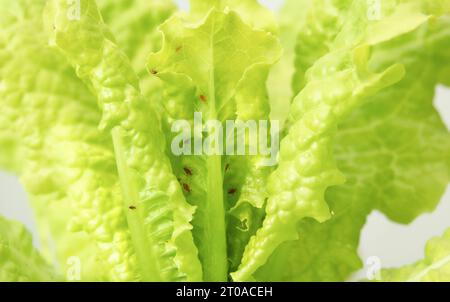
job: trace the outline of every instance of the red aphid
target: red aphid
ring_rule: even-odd
[[[186,167],[183,169],[186,175],[191,176],[192,176],[192,170],[190,170],[190,169]]]
[[[234,188],[232,188],[228,190],[228,194],[235,194],[237,190]]]
[[[191,191],[191,189],[189,185],[185,183],[182,184],[183,189],[186,193],[190,193]]]

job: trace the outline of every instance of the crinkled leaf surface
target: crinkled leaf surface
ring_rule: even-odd
[[[404,75],[401,67],[394,65],[383,67],[378,74],[370,74],[368,66],[369,54],[364,45],[374,46],[413,30],[427,21],[427,16],[421,12],[420,7],[409,3],[392,9],[385,18],[376,22],[369,22],[364,18],[358,18],[358,13],[365,17],[366,9],[365,4],[353,3],[354,20],[350,20],[339,35],[334,50],[319,60],[307,73],[308,84],[296,98],[291,109],[290,118],[291,125],[287,136],[282,142],[279,166],[269,181],[269,193],[274,196],[269,199],[263,226],[252,239],[246,250],[240,269],[233,275],[236,280],[249,279],[255,270],[264,264],[276,247],[283,242],[306,236],[297,232],[297,222],[303,218],[311,217],[320,222],[329,219],[334,214],[339,217],[338,213],[330,212],[328,207],[336,201],[327,203],[324,198],[325,190],[342,182],[342,175],[333,159],[334,146],[333,141],[337,133],[335,129],[347,115],[357,108],[379,89],[397,82]],[[391,31],[387,33],[380,30],[382,26],[397,24],[402,21],[396,32]],[[352,234],[349,244],[342,245],[347,249],[356,246],[358,235]],[[357,260],[354,255],[348,258],[351,267],[357,267]],[[365,27],[370,35],[366,38],[360,29]],[[337,275],[343,275],[339,266],[331,266],[337,271]],[[364,217],[360,219],[354,219],[355,223],[363,225]],[[362,204],[359,209],[362,213],[367,212]],[[311,253],[318,253],[317,249],[311,248]],[[324,86],[328,87],[328,91],[322,91]],[[328,271],[324,268],[323,273],[327,275]],[[350,221],[344,219],[344,225]]]
[[[433,210],[440,199],[449,181],[449,135],[433,105],[434,92],[437,81],[436,77],[446,60],[440,60],[442,51],[449,42],[447,18],[441,18],[436,24],[426,25],[411,33],[382,44],[375,48],[371,64],[373,69],[379,69],[398,61],[405,65],[406,75],[401,82],[368,99],[366,104],[356,110],[339,125],[334,150],[338,166],[347,178],[346,184],[329,189],[326,193],[326,199],[334,215],[328,222],[321,224],[311,220],[302,222],[298,227],[300,240],[283,245],[257,275],[264,280],[316,280],[334,281],[339,280],[346,280],[350,273],[362,266],[357,254],[360,232],[368,214],[374,208],[380,209],[393,220],[403,223],[408,223],[422,213]],[[293,270],[278,270],[277,267],[289,267]]]
[[[165,83],[166,99],[165,107],[169,122],[181,118],[186,120],[187,125],[193,124],[194,112],[201,112],[206,119],[217,119],[221,121],[239,119],[245,121],[250,119],[269,118],[269,105],[264,85],[270,65],[274,63],[280,54],[280,50],[274,37],[267,32],[253,29],[243,22],[233,10],[229,12],[221,12],[217,6],[209,6],[211,10],[202,23],[194,25],[180,17],[173,17],[160,28],[164,34],[164,44],[161,51],[150,56],[148,65],[149,71],[159,77]],[[268,175],[268,169],[256,165],[263,158],[232,158],[223,163],[220,156],[197,156],[193,160],[192,155],[174,159],[178,177],[184,188],[187,199],[197,207],[194,223],[194,237],[198,247],[206,280],[218,280],[220,274],[212,273],[210,269],[222,271],[222,281],[228,269],[225,241],[225,210],[246,202],[261,209],[264,202],[264,192],[257,192],[263,189],[264,174]],[[237,180],[232,173],[239,168],[244,185],[234,188],[232,182]],[[229,205],[232,195],[241,196],[233,204]],[[234,219],[228,232],[235,232]],[[221,186],[225,173],[225,193]],[[256,96],[254,91],[261,91]],[[222,257],[222,264],[217,264]],[[193,133],[196,140],[199,136]],[[194,6],[194,11],[199,10]],[[239,161],[244,164],[239,166]],[[232,246],[231,251],[236,251]]]
[[[295,70],[294,66],[296,41],[300,29],[305,26],[306,16],[309,11],[311,6],[314,2],[310,0],[286,0],[281,10],[276,16],[279,24],[279,35],[280,42],[283,48],[283,54],[279,62],[271,69],[268,80],[267,85],[271,107],[271,118],[275,120],[279,120],[282,126],[288,114],[290,105],[294,95],[292,85],[292,81]]]
[[[3,51],[2,85],[3,100],[6,110],[2,117],[9,133],[15,133],[16,145],[20,145],[16,152],[22,155],[21,164],[23,172],[21,177],[33,203],[45,247],[55,239],[57,243],[58,260],[64,267],[69,256],[79,256],[83,264],[83,279],[132,280],[139,278],[135,264],[133,248],[129,237],[115,163],[115,156],[110,136],[97,130],[101,115],[96,106],[96,99],[85,87],[59,53],[46,47],[46,37],[42,32],[42,26],[40,22],[44,1],[16,1],[11,3],[9,8],[10,14],[3,15],[2,45],[9,45]],[[89,235],[90,240],[80,232],[72,234],[66,231],[68,227],[74,231],[83,231]],[[153,13],[158,13],[152,21],[159,19],[158,6]],[[47,250],[48,258],[53,258]],[[100,257],[92,257],[93,252]],[[95,272],[95,277],[88,272]],[[100,253],[94,250],[100,249]]]
[[[35,209],[42,241],[48,258],[54,261],[49,248],[54,240],[58,249],[56,257],[64,270],[68,257],[78,256],[84,264],[83,275],[87,280],[102,279],[102,271],[106,270],[111,279],[131,278],[129,256],[122,251],[127,249],[127,230],[121,215],[120,198],[112,197],[118,188],[115,173],[114,157],[110,140],[96,129],[101,116],[95,106],[95,99],[78,79],[63,58],[56,52],[48,48],[40,19],[45,1],[16,1],[11,8],[10,14],[2,15],[2,44],[8,47],[2,48],[1,75],[3,86],[1,97],[5,129],[14,134],[17,142],[17,152],[20,156],[20,169],[16,169]],[[82,246],[91,251],[98,249],[104,270],[96,268],[98,259],[75,249]],[[69,234],[68,228],[79,231],[83,230],[92,236],[98,245],[93,244],[82,234]],[[116,255],[120,268],[112,261],[111,255]],[[90,265],[95,258],[94,266]]]
[[[268,85],[271,107],[265,85],[271,67],[281,54],[275,35],[279,33],[271,13],[254,0],[191,0],[191,12],[171,18],[162,27],[163,41],[155,27],[175,12],[171,1],[103,1],[82,0],[80,18],[69,18],[69,1],[51,0],[43,21],[55,49],[49,48],[41,17],[45,0],[0,0],[2,13],[0,17],[0,166],[20,176],[28,193],[38,221],[43,257],[32,248],[30,236],[17,224],[0,219],[0,240],[1,278],[8,280],[53,280],[56,275],[48,263],[53,263],[64,276],[74,255],[82,261],[81,280],[226,281],[231,270],[235,280],[287,281],[342,281],[361,264],[356,252],[362,226],[371,210],[378,209],[395,222],[408,223],[424,212],[433,211],[449,180],[450,148],[449,135],[432,103],[436,84],[448,84],[449,17],[450,0],[382,0],[379,18],[368,19],[369,2],[341,0],[289,1],[282,15],[279,37],[286,54],[270,75]],[[168,148],[174,136],[170,129],[175,120],[183,119],[191,126],[194,111],[200,111],[206,119],[257,120],[286,115],[289,108],[294,42],[298,32],[295,93],[299,92],[292,105],[284,132],[279,164],[276,170],[262,167],[260,156],[174,156]],[[447,280],[447,235],[429,242],[425,259],[404,268],[383,270],[384,281],[424,281]],[[163,47],[148,60],[148,73],[145,64],[147,55]]]
[[[127,220],[143,280],[166,281],[183,279],[196,280],[200,279],[200,265],[197,259],[197,250],[193,243],[190,229],[193,210],[186,202],[165,155],[165,141],[156,112],[141,92],[138,78],[127,57],[117,46],[114,38],[103,22],[95,1],[80,1],[81,14],[79,19],[71,20],[66,13],[69,7],[65,1],[50,1],[47,12],[48,20],[46,25],[51,34],[51,42],[61,50],[77,72],[78,76],[86,82],[97,96],[99,105],[103,112],[102,128],[111,129],[117,163]]]

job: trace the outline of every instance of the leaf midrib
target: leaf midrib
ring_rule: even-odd
[[[225,221],[225,213],[223,197],[223,181],[221,157],[220,155],[207,156],[207,197],[205,205],[205,212],[204,247],[203,272],[205,281],[224,282],[228,280],[228,270]],[[209,100],[209,108],[208,119],[217,119],[215,87],[214,50],[215,20],[213,20],[210,36],[210,69],[208,90]]]

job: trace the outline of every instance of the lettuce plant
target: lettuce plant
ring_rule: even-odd
[[[42,248],[33,248],[31,236],[21,224],[0,217],[0,281],[84,280],[89,281],[344,281],[363,265],[357,253],[361,230],[369,213],[377,209],[397,223],[408,224],[421,214],[435,209],[450,180],[450,135],[432,103],[437,84],[450,85],[450,0],[290,0],[278,17],[254,0],[191,0],[190,12],[180,12],[169,0],[74,0],[0,0],[0,167],[19,176],[35,212]],[[195,112],[210,120],[226,121],[281,120],[280,149],[276,166],[263,165],[264,156],[257,154],[236,156],[215,154],[175,155],[171,150],[173,127],[180,119],[194,124]],[[425,259],[402,268],[383,269],[379,278],[384,281],[450,281],[450,234],[429,241]],[[212,129],[200,129],[195,139],[212,134]]]

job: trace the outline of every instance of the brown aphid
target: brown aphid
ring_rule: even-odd
[[[200,99],[203,103],[207,103],[207,99],[205,95],[200,95],[199,99],[200,97]]]
[[[158,74],[158,71],[154,69],[151,69],[150,72],[153,76],[154,75]]]
[[[235,194],[237,190],[234,188],[232,188],[228,190],[228,194],[233,195],[231,194]]]
[[[183,189],[186,193],[190,193],[191,191],[191,189],[189,185],[185,183],[182,184]]]
[[[193,175],[192,170],[188,169],[190,168],[184,167],[183,169],[186,175],[191,176]]]
[[[129,208],[131,210],[136,210],[136,206],[132,205],[130,205]]]
[[[178,46],[176,49],[176,52],[180,52],[181,51],[183,47],[182,46]]]
[[[225,172],[228,171],[229,168],[229,164],[226,164],[225,167]]]

